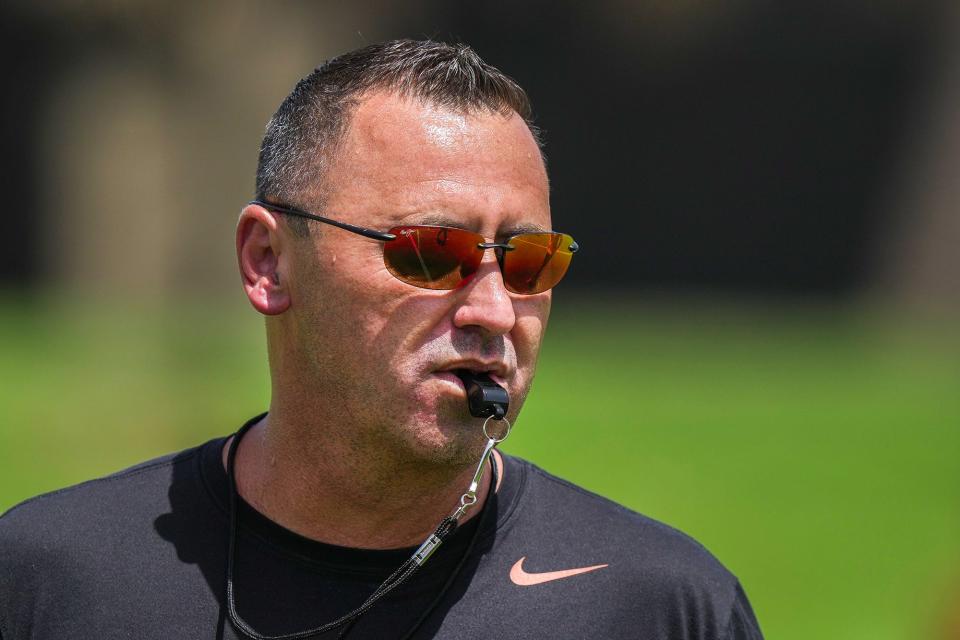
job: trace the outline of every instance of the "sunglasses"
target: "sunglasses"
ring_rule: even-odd
[[[318,221],[382,242],[384,263],[388,271],[399,280],[416,287],[438,290],[452,290],[468,282],[479,268],[485,251],[493,248],[500,267],[506,289],[517,294],[536,294],[554,287],[565,275],[573,255],[579,247],[570,235],[553,232],[535,232],[510,235],[501,243],[490,243],[480,234],[459,228],[433,225],[401,225],[382,232],[338,221],[284,205],[255,200],[250,203],[272,211]]]

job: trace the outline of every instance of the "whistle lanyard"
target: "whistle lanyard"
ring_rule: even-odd
[[[491,493],[495,490],[498,476],[495,460],[492,455],[493,449],[509,435],[511,425],[504,417],[507,427],[501,438],[493,437],[486,430],[492,416],[483,423],[483,431],[487,441],[470,485],[462,495],[459,504],[450,515],[443,519],[432,534],[420,545],[410,558],[402,564],[357,608],[330,622],[314,628],[292,633],[271,636],[259,633],[238,614],[235,601],[234,571],[236,562],[239,524],[238,495],[235,476],[235,460],[239,442],[255,423],[251,421],[237,432],[229,445],[226,468],[229,490],[229,530],[226,575],[226,593],[227,615],[234,627],[244,635],[254,640],[302,640],[343,626],[338,638],[344,638],[356,620],[374,606],[376,602],[408,580],[440,547],[456,530],[465,513],[477,502],[477,495],[487,462],[490,458],[492,476]],[[488,512],[491,500],[488,496],[479,515],[480,520],[463,555],[439,594],[403,638],[409,638],[439,603],[457,576],[473,549]]]

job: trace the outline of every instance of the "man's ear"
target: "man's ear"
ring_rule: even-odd
[[[246,205],[240,214],[236,234],[236,244],[238,261],[244,289],[248,298],[255,309],[265,315],[279,315],[290,307],[290,295],[280,258],[282,252],[284,239],[278,230],[278,224],[275,215],[259,205]]]

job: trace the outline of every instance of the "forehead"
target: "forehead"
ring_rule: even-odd
[[[356,108],[327,177],[327,211],[366,226],[445,221],[478,230],[499,230],[524,227],[550,228],[549,189],[541,154],[524,120],[514,113],[504,115],[484,111],[467,113],[390,93],[378,93],[365,97]]]

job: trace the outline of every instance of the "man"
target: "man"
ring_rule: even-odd
[[[241,211],[236,240],[242,282],[251,304],[265,316],[273,393],[269,409],[234,436],[27,502],[0,519],[0,638],[760,638],[756,622],[737,580],[691,538],[549,475],[514,457],[484,455],[516,417],[532,380],[551,299],[577,245],[569,236],[551,231],[547,177],[525,92],[465,46],[397,40],[337,57],[300,82],[270,122],[260,153],[256,200]],[[478,419],[468,408],[466,387],[478,382],[509,393],[509,408],[503,421]],[[480,406],[489,411],[508,409],[502,401]]]

